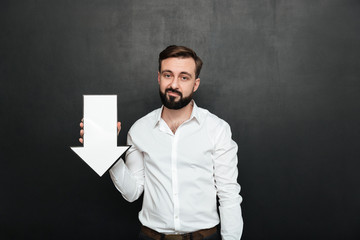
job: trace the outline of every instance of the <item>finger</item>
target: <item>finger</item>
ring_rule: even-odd
[[[121,129],[121,122],[118,122],[117,125],[117,131],[118,129],[117,133],[119,134],[119,133]]]
[[[82,143],[83,143],[83,138],[79,138],[79,142]]]
[[[82,137],[84,134],[84,130],[80,130],[80,136]]]
[[[79,124],[82,129],[84,126],[83,122],[79,122],[81,123]]]

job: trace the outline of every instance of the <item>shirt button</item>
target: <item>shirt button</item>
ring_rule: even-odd
[[[175,216],[175,219],[178,219],[178,216]]]

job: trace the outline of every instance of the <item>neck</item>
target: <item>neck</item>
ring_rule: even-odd
[[[165,121],[170,127],[173,131],[174,133],[174,127],[176,132],[177,127],[190,118],[192,112],[193,106],[193,102],[192,100],[189,104],[182,108],[177,110],[166,108],[164,105],[162,113],[162,117]]]

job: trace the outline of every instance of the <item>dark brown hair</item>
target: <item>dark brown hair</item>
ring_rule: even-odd
[[[162,60],[173,57],[180,58],[193,58],[195,62],[196,66],[196,77],[197,79],[199,75],[202,67],[203,62],[202,61],[196,54],[193,50],[184,46],[182,46],[170,45],[159,54],[159,72],[161,72],[161,64]]]

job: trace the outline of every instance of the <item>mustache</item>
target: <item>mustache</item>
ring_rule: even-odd
[[[178,94],[182,97],[182,93],[177,90],[172,88],[169,88],[165,90],[165,94],[170,91]]]

